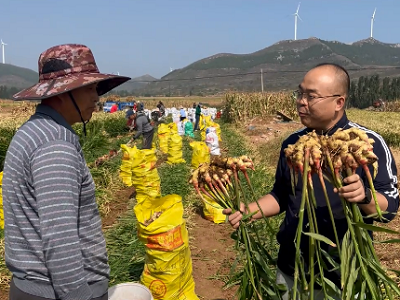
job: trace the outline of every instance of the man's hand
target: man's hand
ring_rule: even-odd
[[[240,206],[240,211],[236,211],[236,212],[232,214],[232,210],[228,208],[229,209],[225,209],[221,212],[224,212],[222,213],[228,216],[228,220],[231,226],[235,229],[237,229],[239,226],[243,216],[243,214],[245,211],[245,206],[242,202]]]
[[[355,174],[345,178],[343,181],[346,185],[339,189],[335,188],[334,187],[334,192],[338,194],[349,202],[356,203],[362,202],[365,198],[366,197],[365,192],[365,187],[358,174]]]

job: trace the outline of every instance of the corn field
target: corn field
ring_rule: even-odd
[[[277,113],[277,111],[281,112],[293,119],[297,118],[296,101],[290,93],[280,92],[275,93],[228,93],[225,95],[224,108],[224,117],[226,121],[233,122],[244,122],[254,118],[269,115],[273,115]]]

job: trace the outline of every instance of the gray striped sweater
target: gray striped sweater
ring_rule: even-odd
[[[38,105],[36,113],[23,125],[19,128],[8,149],[5,161],[3,183],[3,196],[5,220],[5,258],[7,266],[13,274],[15,285],[24,292],[44,298],[70,300],[86,300],[105,295],[108,287],[109,269],[104,237],[102,232],[101,221],[95,199],[95,188],[93,180],[85,162],[78,137],[60,114],[48,106]]]

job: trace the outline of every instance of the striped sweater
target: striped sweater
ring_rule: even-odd
[[[102,232],[101,221],[95,199],[95,186],[91,175],[86,165],[78,137],[60,114],[48,106],[38,105],[36,113],[23,125],[19,128],[10,145],[5,160],[3,184],[3,195],[5,219],[5,258],[7,266],[13,274],[14,283],[22,291],[37,296],[52,299],[63,299],[86,300],[104,295],[108,288],[109,269],[104,236]]]

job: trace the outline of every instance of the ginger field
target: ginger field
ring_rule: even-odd
[[[135,187],[126,187],[119,177],[122,153],[100,164],[96,163],[97,159],[113,150],[120,150],[120,145],[129,142],[130,134],[124,130],[125,121],[123,112],[107,114],[98,111],[88,125],[88,137],[81,136],[83,151],[96,184],[96,196],[103,223],[103,229],[106,239],[111,271],[110,285],[131,281],[138,281],[143,270],[145,248],[137,235],[137,222],[133,209],[135,202]],[[271,189],[274,178],[275,168],[282,140],[292,132],[302,128],[296,117],[291,95],[281,93],[263,95],[253,94],[228,95],[223,98],[140,99],[145,103],[145,108],[154,108],[160,99],[168,107],[176,106],[192,107],[193,102],[200,102],[212,107],[226,105],[222,118],[217,121],[221,128],[222,141],[220,145],[224,155],[234,156],[249,155],[254,161],[255,171],[248,172],[256,193],[260,196]],[[232,229],[227,223],[215,224],[205,219],[202,213],[202,203],[188,182],[192,153],[190,143],[193,139],[184,136],[182,143],[182,152],[185,163],[170,165],[166,163],[166,155],[157,150],[157,168],[161,181],[161,195],[177,194],[183,198],[184,215],[188,229],[195,287],[199,299],[209,300],[236,299],[237,286],[223,287],[230,279],[230,270],[235,261],[237,254],[234,241],[231,237]],[[394,155],[400,171],[400,113],[348,109],[347,114],[349,119],[378,132],[386,140]],[[4,159],[5,152],[14,132],[34,111],[34,105],[26,102],[18,103],[0,99],[0,164]],[[381,261],[384,266],[400,270],[400,260],[397,254],[400,250],[400,244],[377,244],[375,248]],[[8,299],[8,284],[10,276],[4,263],[4,244],[3,233],[0,228],[0,300]],[[283,122],[276,117],[276,109],[293,118],[293,122]],[[400,231],[400,220],[397,216],[392,222],[383,226]],[[279,248],[278,243],[271,243],[264,246],[272,253],[276,253]],[[277,216],[271,221],[276,231],[279,227],[283,216]],[[386,233],[375,234],[377,241],[394,237]],[[74,127],[80,136],[82,127],[78,124]],[[201,140],[200,133],[196,132],[194,140]],[[258,224],[260,232],[266,230],[262,224]]]

